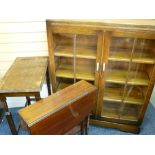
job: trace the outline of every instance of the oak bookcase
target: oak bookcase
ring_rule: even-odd
[[[56,92],[80,80],[85,80],[95,85],[97,88],[98,95],[96,103],[90,117],[90,122],[93,124],[107,127],[111,127],[130,132],[137,133],[140,131],[140,126],[142,122],[151,96],[155,81],[155,20],[104,20],[82,21],[74,20],[70,21],[64,20],[46,20],[47,28],[47,33],[49,52],[49,57],[51,77],[53,92]]]

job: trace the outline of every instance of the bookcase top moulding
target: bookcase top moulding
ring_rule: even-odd
[[[48,20],[47,18],[47,23],[48,21],[53,23],[54,25],[54,22],[57,26],[58,22],[60,24],[72,24],[89,25],[90,23],[91,27],[93,25],[101,27],[122,27],[135,28],[150,29],[148,30],[153,29],[155,30],[155,19],[94,19],[90,20],[86,19],[81,20],[83,19],[75,20],[76,19],[70,20]]]

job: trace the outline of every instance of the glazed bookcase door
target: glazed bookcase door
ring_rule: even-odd
[[[53,91],[54,92],[58,91],[70,85],[79,81],[80,80],[85,80],[97,86],[98,88],[99,67],[101,50],[100,45],[101,47],[101,43],[97,43],[100,41],[100,35],[99,31],[94,34],[81,34],[77,32],[75,33],[53,32],[49,27],[48,29],[48,38],[50,61],[51,71],[51,75]]]
[[[155,40],[149,39],[126,37],[115,37],[111,36],[110,41],[108,53],[108,61],[106,64],[106,68],[104,73],[104,83],[102,83],[103,90],[102,93],[103,95],[101,111],[101,119],[103,120],[116,122],[121,123],[134,124],[138,124],[141,122],[148,103],[148,98],[150,98],[150,91],[152,88],[152,78],[154,73],[155,65]],[[105,59],[103,59],[103,63],[105,63]]]

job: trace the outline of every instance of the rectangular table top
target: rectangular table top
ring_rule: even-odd
[[[39,92],[43,82],[44,78],[45,77],[48,64],[48,58],[46,57],[18,57],[11,66],[7,72],[4,76],[0,81],[0,93],[16,93],[23,92]]]

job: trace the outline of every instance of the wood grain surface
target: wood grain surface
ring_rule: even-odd
[[[17,58],[16,59],[10,68],[0,82],[0,93],[10,93],[27,92],[39,92],[42,84],[45,77],[48,63],[48,61],[47,57],[26,57],[22,58]]]
[[[41,100],[34,104],[30,106],[20,110],[18,112],[23,121],[26,123],[29,129],[31,134],[64,134],[70,130],[76,125],[77,125],[87,117],[92,108],[92,107],[96,100],[96,87],[92,85],[87,82],[82,80],[83,81],[81,81],[70,86],[42,100]]]

